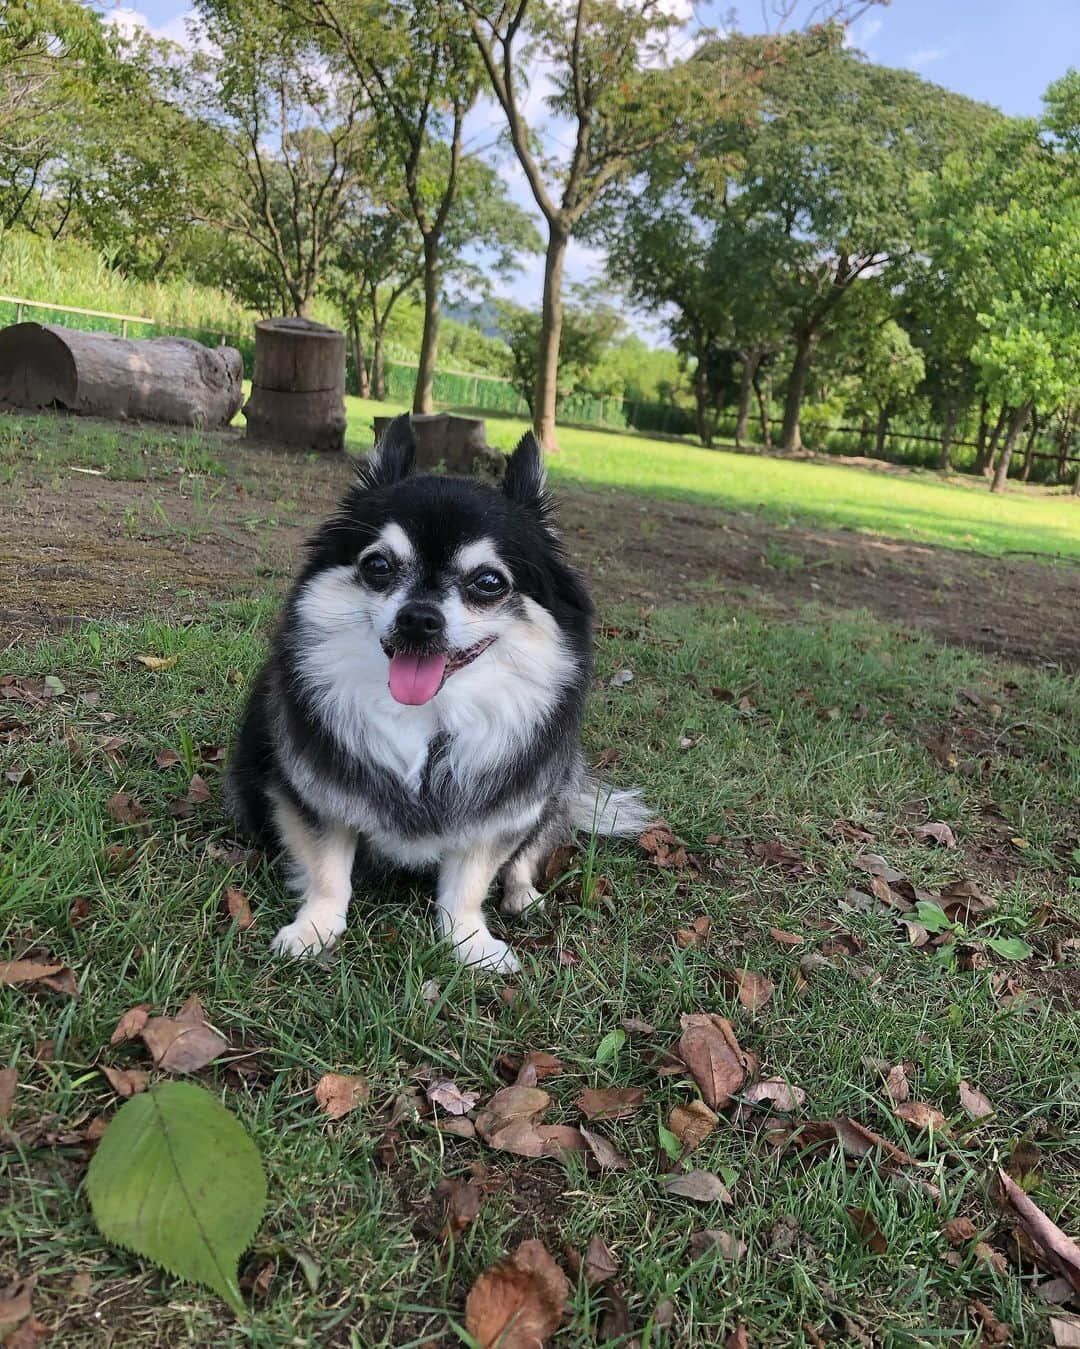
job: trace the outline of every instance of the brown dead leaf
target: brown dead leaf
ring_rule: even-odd
[[[888,1250],[888,1243],[874,1215],[868,1209],[855,1207],[846,1207],[845,1211],[860,1239],[877,1255],[885,1255]]]
[[[192,774],[186,799],[192,804],[203,804],[211,800],[211,791],[201,774]]]
[[[228,914],[240,930],[246,930],[252,927],[255,921],[247,898],[243,891],[233,887],[227,887],[224,896]]]
[[[153,672],[162,672],[172,668],[179,662],[179,653],[168,657],[161,657],[144,653],[137,653],[134,658],[146,668]]]
[[[598,1335],[601,1342],[615,1341],[622,1343],[631,1333],[632,1328],[629,1316],[629,1311],[624,1291],[618,1284],[612,1284],[605,1292],[605,1309],[598,1326]],[[631,1349],[640,1342],[635,1340],[628,1342],[628,1349]]]
[[[590,1154],[601,1170],[627,1171],[631,1169],[631,1163],[609,1140],[597,1133],[581,1126],[577,1131],[586,1144]],[[564,1148],[563,1151],[573,1150]],[[544,1126],[540,1126],[541,1132]],[[556,1128],[560,1126],[548,1126]]]
[[[569,1281],[540,1241],[530,1240],[522,1243],[511,1257],[494,1265],[480,1275],[469,1294],[466,1305],[466,1328],[483,1349],[538,1349],[562,1324],[570,1289]]]
[[[541,872],[542,884],[545,890],[549,889],[564,878],[573,868],[579,852],[577,845],[573,844],[565,844],[559,846],[549,855],[544,864]]]
[[[36,1282],[36,1275],[23,1280],[17,1280],[0,1291],[0,1331],[22,1321],[31,1315],[32,1305],[31,1299]]]
[[[896,1105],[908,1101],[910,1094],[910,1084],[907,1073],[908,1063],[901,1062],[891,1067],[886,1076],[884,1092]]]
[[[0,1070],[0,1127],[6,1121],[10,1114],[18,1081],[18,1074],[15,1068],[11,1067]]]
[[[676,1050],[695,1079],[707,1104],[715,1109],[721,1109],[729,1104],[746,1079],[748,1067],[748,1056],[739,1045],[729,1021],[711,1013],[696,1013],[680,1017],[683,1031]]]
[[[145,819],[147,814],[146,810],[132,794],[124,792],[118,792],[108,799],[106,803],[106,808],[111,817],[120,824],[133,825]]]
[[[701,1100],[696,1099],[684,1104],[676,1105],[672,1110],[667,1126],[683,1145],[684,1153],[692,1152],[717,1127],[720,1117]]]
[[[119,1096],[125,1099],[146,1090],[149,1080],[149,1073],[141,1070],[128,1070],[102,1065],[100,1069]]]
[[[1060,1313],[1056,1316],[1051,1316],[1049,1324],[1055,1347],[1059,1349],[1080,1349],[1080,1316]]]
[[[744,1100],[756,1105],[767,1105],[774,1110],[784,1113],[791,1113],[804,1105],[807,1099],[805,1090],[798,1086],[792,1085],[779,1078],[774,1078],[758,1082],[743,1090],[741,1094]]]
[[[663,820],[656,820],[639,838],[639,846],[653,865],[661,869],[683,870],[692,867],[692,860],[688,854],[685,842],[675,834],[668,823]]]
[[[110,1044],[114,1045],[138,1037],[149,1018],[150,1004],[140,1004],[130,1009],[122,1015],[110,1038]]]
[[[969,1305],[969,1312],[972,1318],[981,1329],[981,1341],[984,1346],[997,1345],[1008,1345],[1011,1341],[1013,1325],[999,1320],[989,1307],[980,1300],[973,1300]]]
[[[958,1247],[964,1245],[976,1239],[978,1230],[969,1218],[961,1216],[950,1220],[944,1224],[942,1230],[951,1246]]]
[[[732,1233],[717,1229],[706,1229],[691,1235],[689,1242],[689,1250],[692,1258],[696,1260],[708,1252],[715,1251],[725,1260],[734,1262],[742,1259],[748,1250],[746,1241]]]
[[[838,1144],[847,1156],[858,1159],[876,1152],[880,1152],[882,1169],[887,1171],[918,1164],[917,1159],[849,1117],[837,1117],[823,1121],[811,1121],[801,1126],[792,1137],[792,1143],[799,1148],[810,1147],[816,1149],[829,1144]]]
[[[356,1076],[326,1073],[317,1082],[314,1091],[316,1101],[326,1116],[333,1121],[339,1119],[370,1100],[370,1087],[366,1079]]]
[[[622,1019],[620,1023],[621,1028],[629,1035],[637,1034],[644,1035],[651,1035],[655,1033],[655,1027],[651,1024],[638,1018],[631,1017]]]
[[[954,832],[948,824],[940,822],[931,822],[916,828],[913,832],[916,838],[943,848],[952,849],[957,846]]]
[[[680,949],[685,949],[699,944],[705,940],[711,928],[711,919],[704,915],[696,918],[688,929],[678,929],[676,933],[676,942]]]
[[[726,1338],[724,1342],[724,1349],[749,1349],[748,1329],[746,1323],[739,1323],[736,1327]]]
[[[473,1180],[443,1179],[435,1190],[435,1198],[444,1205],[444,1222],[439,1234],[444,1241],[450,1237],[460,1235],[478,1214],[485,1198],[485,1190]]]
[[[894,1115],[919,1130],[930,1129],[939,1133],[949,1133],[948,1119],[938,1110],[921,1101],[905,1101],[894,1106]]]
[[[551,1104],[551,1097],[547,1092],[533,1086],[515,1085],[500,1090],[491,1097],[482,1111],[477,1114],[476,1121],[477,1131],[485,1138],[512,1123],[523,1120],[534,1123],[544,1114]]]
[[[976,1241],[971,1248],[971,1255],[986,1267],[994,1269],[998,1273],[1002,1275],[1008,1274],[1009,1268],[1008,1262],[1003,1254],[984,1241]]]
[[[754,971],[743,968],[736,968],[732,970],[720,972],[720,978],[726,983],[737,986],[739,1003],[748,1011],[756,1012],[766,1005],[772,998],[774,987],[770,980]]]
[[[595,1232],[590,1239],[583,1256],[582,1263],[586,1280],[592,1286],[599,1286],[617,1274],[620,1266],[618,1261],[601,1236]]]
[[[608,1120],[629,1118],[641,1108],[645,1099],[645,1091],[640,1088],[585,1088],[577,1098],[575,1103],[583,1115],[590,1120]]]
[[[703,1203],[721,1202],[727,1204],[733,1203],[732,1196],[720,1178],[713,1173],[698,1169],[694,1169],[684,1174],[668,1176],[661,1181],[662,1188],[668,1195],[680,1197]]]
[[[149,1018],[138,1032],[150,1050],[156,1066],[171,1072],[195,1073],[217,1058],[229,1047],[224,1037],[207,1023],[198,997],[192,994],[175,1018],[161,1017]]]
[[[1080,1294],[1080,1246],[1051,1220],[1013,1180],[1003,1168],[999,1168],[998,1175],[1005,1199],[1017,1215],[1022,1228],[1037,1248],[1043,1252],[1044,1259],[1071,1283],[1075,1292]]]
[[[428,1084],[425,1089],[429,1102],[451,1115],[466,1115],[474,1108],[479,1098],[479,1093],[461,1090],[452,1080],[440,1079]]]
[[[527,1054],[523,1060],[516,1076],[516,1085],[534,1086],[537,1081],[548,1077],[562,1074],[565,1070],[562,1062],[554,1055],[545,1051],[534,1051]]]
[[[794,879],[806,873],[808,868],[805,858],[782,841],[775,839],[754,843],[751,850],[753,856],[766,865],[780,868],[789,878]]]
[[[782,945],[793,946],[802,945],[805,941],[805,937],[800,934],[785,931],[774,927],[770,927],[769,932],[773,939]]]
[[[17,960],[8,962],[0,962],[0,984],[9,985],[31,984],[43,986],[57,992],[61,992],[73,997],[77,997],[78,989],[72,972],[67,966],[30,960]]]
[[[972,1088],[968,1082],[961,1080],[958,1084],[958,1093],[961,1106],[971,1119],[978,1121],[987,1118],[995,1113],[995,1108],[987,1096],[976,1088]]]
[[[155,753],[155,763],[158,769],[163,771],[176,765],[181,762],[181,757],[179,753],[171,748],[167,747],[159,748]]]
[[[435,1124],[440,1133],[447,1134],[462,1138],[471,1139],[476,1137],[476,1130],[474,1122],[470,1118],[463,1116],[445,1116],[436,1120]]]

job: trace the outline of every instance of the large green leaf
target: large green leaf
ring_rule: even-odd
[[[135,1096],[122,1106],[106,1130],[88,1169],[87,1188],[95,1221],[105,1238],[155,1262],[174,1275],[211,1287],[241,1315],[246,1311],[236,1280],[238,1261],[259,1227],[266,1205],[266,1183],[259,1152],[238,1121],[210,1093],[192,1084],[168,1082]]]

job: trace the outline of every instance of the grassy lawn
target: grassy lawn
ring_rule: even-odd
[[[466,1293],[483,1268],[535,1235],[571,1273],[571,1308],[558,1345],[630,1344],[630,1333],[604,1314],[612,1296],[573,1272],[568,1256],[599,1233],[616,1256],[632,1334],[655,1347],[671,1302],[670,1344],[716,1345],[743,1322],[751,1344],[979,1345],[975,1300],[1012,1325],[1013,1345],[1046,1343],[1048,1307],[1034,1294],[1035,1268],[943,1236],[946,1221],[965,1215],[994,1250],[1008,1252],[1008,1225],[989,1180],[1025,1138],[1038,1144],[1032,1197],[1074,1234],[1080,1195],[1080,1054],[1075,937],[1080,911],[1075,804],[1080,792],[1080,701],[1075,680],[988,662],[856,619],[770,625],[714,607],[604,616],[623,625],[602,640],[587,733],[588,755],[620,783],[639,783],[698,859],[694,868],[659,868],[632,846],[585,852],[547,907],[512,930],[525,968],[510,984],[461,972],[434,941],[424,885],[357,895],[348,934],[329,964],[271,963],[265,945],[291,908],[275,868],[233,864],[214,748],[225,744],[270,613],[256,605],[211,609],[190,624],[105,625],[6,654],[4,670],[21,677],[57,676],[65,691],[41,702],[6,701],[3,769],[27,774],[0,802],[0,959],[44,947],[73,969],[80,996],[0,987],[0,1062],[21,1076],[0,1165],[0,1279],[36,1272],[35,1310],[64,1346],[97,1344],[442,1345],[460,1344]],[[95,1233],[81,1189],[87,1154],[76,1133],[117,1103],[98,1065],[150,1066],[142,1047],[108,1044],[119,1015],[139,1002],[171,1015],[194,992],[234,1050],[199,1076],[241,1119],[264,1153],[271,1203],[246,1271],[271,1270],[241,1325],[211,1297],[105,1245]],[[701,1205],[665,1194],[660,1125],[698,1093],[689,1076],[660,1073],[685,1013],[726,1015],[762,1070],[806,1090],[798,1121],[850,1116],[918,1159],[891,1177],[878,1151],[858,1160],[777,1147],[761,1111],[725,1111],[688,1163],[722,1176],[733,1202]],[[565,1071],[544,1081],[554,1100],[550,1121],[579,1122],[574,1101],[584,1086],[641,1087],[645,1104],[631,1119],[597,1125],[631,1163],[618,1174],[519,1158],[446,1133],[393,1105],[433,1070],[485,1098],[503,1084],[498,1058],[535,1049],[557,1054]],[[1033,953],[1013,962],[987,949],[967,961],[910,944],[894,916],[844,901],[861,849],[879,853],[920,888],[969,877],[997,903],[977,935],[1021,937]],[[672,490],[735,495],[770,464],[569,431],[556,474],[627,474],[634,455]],[[429,1202],[439,1181],[480,1171],[497,1183],[460,1237],[441,1242]],[[896,1117],[877,1065],[909,1062],[913,1096],[948,1116],[949,1134],[919,1132]],[[1020,531],[1049,545],[1063,504],[1014,497],[998,503],[997,547]],[[372,1101],[334,1125],[320,1116],[311,1089],[325,1070],[365,1075]],[[865,476],[885,522],[887,491],[983,507],[971,492]],[[747,1012],[722,973],[736,966],[759,972],[775,985],[768,1005]],[[222,914],[222,891],[232,884],[247,892],[257,921],[242,933]],[[961,1080],[988,1094],[996,1114],[975,1126],[960,1106]],[[856,480],[848,471],[775,464],[776,471],[806,484]],[[211,788],[187,819],[169,813],[196,768]],[[929,848],[911,832],[929,820],[951,825],[958,849]],[[139,825],[116,823],[105,802],[123,790],[147,810]],[[744,1245],[730,1258],[692,1242],[701,1229],[722,1229]],[[868,1210],[882,1237],[868,1246],[845,1209]],[[322,1274],[311,1293],[293,1255],[310,1251]],[[839,521],[825,487],[798,507]],[[683,950],[675,934],[707,916],[709,934]],[[632,1036],[600,1043],[629,1016],[655,1028]],[[141,651],[179,659],[157,674],[133,659]],[[159,770],[154,754],[170,747],[181,762]],[[769,928],[802,935],[802,946],[782,945]],[[927,751],[948,730],[955,754]],[[626,666],[634,681],[614,689],[608,677]],[[923,505],[928,531],[949,526]]]
[[[651,440],[641,436],[564,427],[559,436],[560,451],[548,464],[552,480],[621,488],[650,496],[711,502],[726,509],[760,511],[778,520],[849,529],[892,538],[998,555],[1016,550],[1080,559],[1080,510],[1076,501],[1060,491],[1055,494],[1013,490],[993,497],[982,480],[943,481],[929,472],[903,476],[840,465],[802,462],[705,450],[685,442]],[[357,453],[365,452],[371,444],[371,418],[402,408],[348,397],[349,444]],[[489,440],[500,449],[509,450],[527,427],[523,421],[500,417],[487,419]]]

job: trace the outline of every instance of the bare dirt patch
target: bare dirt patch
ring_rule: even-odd
[[[168,457],[148,458],[145,477],[96,476],[62,464],[46,471],[39,462],[13,462],[0,511],[0,646],[105,616],[131,616],[147,610],[186,613],[208,598],[240,598],[284,586],[314,525],[330,510],[349,479],[348,461],[252,447],[235,436],[213,438],[214,471],[200,474],[169,466]],[[1029,662],[1080,669],[1080,566],[1018,557],[999,559],[844,531],[791,526],[781,528],[764,516],[607,490],[560,487],[565,535],[570,552],[589,576],[601,601],[659,604],[706,597],[792,615],[809,601],[838,609],[865,608],[886,621],[922,629],[937,639]],[[121,441],[132,432],[114,427],[109,433]]]

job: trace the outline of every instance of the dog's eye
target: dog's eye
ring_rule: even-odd
[[[491,569],[481,569],[473,574],[467,581],[468,590],[476,597],[487,599],[492,599],[502,596],[509,588],[509,583],[501,573]]]
[[[359,570],[362,577],[368,584],[376,588],[381,588],[388,584],[394,575],[395,569],[393,562],[386,556],[380,553],[371,553],[360,559]]]

